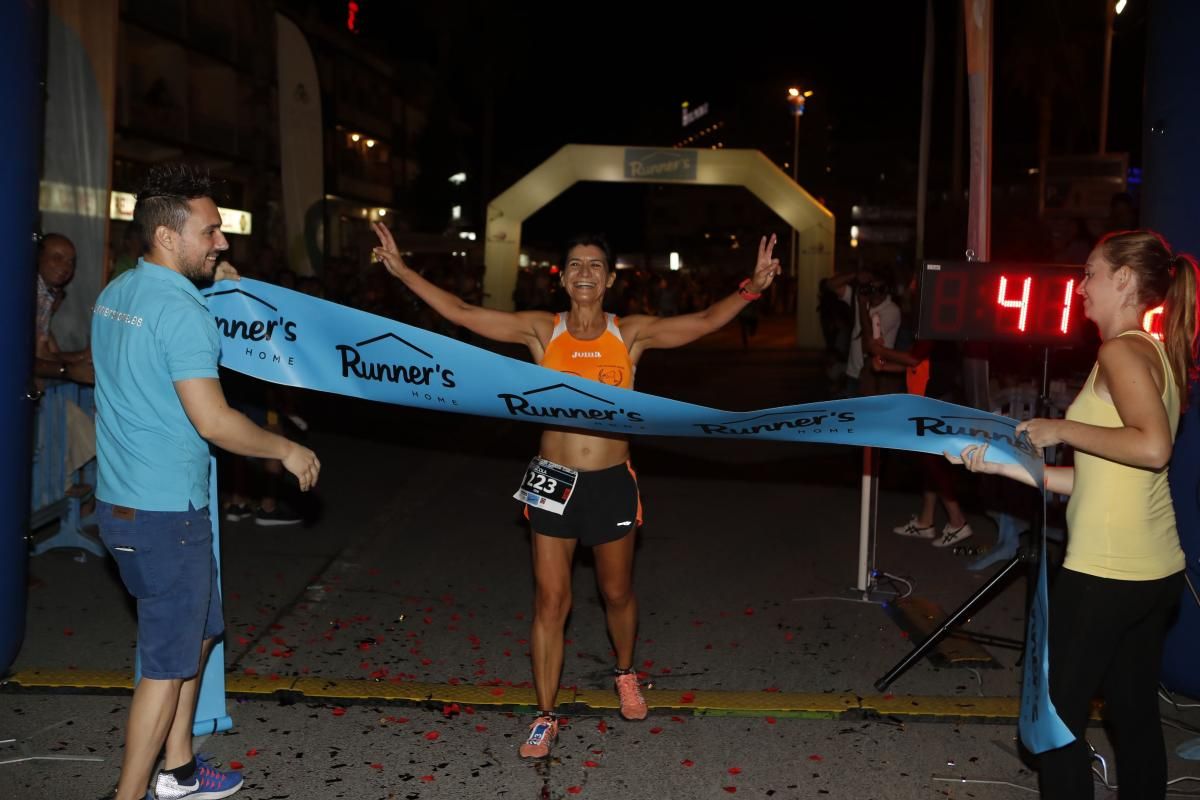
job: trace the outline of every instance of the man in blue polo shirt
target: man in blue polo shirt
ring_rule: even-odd
[[[97,505],[101,537],[118,566],[124,585],[137,601],[142,678],[134,691],[116,800],[217,800],[235,793],[243,783],[238,772],[222,773],[195,761],[192,750],[192,726],[201,673],[214,638],[224,631],[212,546],[208,490],[210,444],[241,455],[278,459],[306,491],[316,483],[320,465],[312,451],[260,428],[227,405],[218,379],[219,333],[195,282],[212,281],[221,252],[228,249],[208,175],[183,165],[153,168],[135,206],[133,221],[144,239],[146,256],[103,290],[93,310],[92,347],[96,378],[98,476]],[[165,744],[164,767],[147,793],[151,771]]]

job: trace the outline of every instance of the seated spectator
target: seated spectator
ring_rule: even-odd
[[[70,239],[58,233],[49,233],[40,238],[37,249],[37,306],[35,340],[35,378],[67,380],[88,385],[95,384],[90,349],[71,352],[62,352],[51,330],[51,320],[65,297],[65,289],[74,277],[76,266],[76,250]]]

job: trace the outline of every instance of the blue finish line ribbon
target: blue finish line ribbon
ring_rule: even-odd
[[[612,433],[705,438],[778,440],[886,448],[935,454],[960,452],[965,446],[987,442],[992,461],[1020,464],[1040,487],[1044,468],[1041,454],[1023,437],[1016,437],[1014,419],[915,395],[874,396],[740,412],[723,411],[613,387],[506,357],[421,329],[253,279],[215,284],[205,295],[224,341],[221,365],[268,382],[406,406]],[[1046,566],[1043,554],[1025,651],[1039,656],[1025,659],[1020,725],[1021,740],[1035,754],[1070,743],[1074,738],[1055,712],[1048,693]]]

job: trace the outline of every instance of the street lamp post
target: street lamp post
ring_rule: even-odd
[[[798,144],[799,124],[800,118],[804,113],[806,100],[814,94],[811,90],[804,91],[796,87],[788,87],[788,101],[792,108],[793,120],[793,157],[791,163],[791,176],[794,183],[798,183],[798,161],[799,151]],[[789,246],[789,275],[798,276],[796,259],[798,244],[798,232],[794,227],[790,233]]]
[[[1112,47],[1115,17],[1123,12],[1127,0],[1105,0],[1106,11],[1104,51],[1102,77],[1099,129],[1098,153],[1103,156],[1107,150],[1107,133],[1109,102]]]

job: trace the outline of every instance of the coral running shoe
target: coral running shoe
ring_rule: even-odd
[[[617,673],[615,680],[615,688],[620,700],[620,710],[621,716],[628,720],[644,720],[648,714],[647,704],[642,694],[637,676],[634,671]]]
[[[549,755],[551,746],[558,733],[558,720],[552,715],[544,714],[537,717],[530,726],[530,733],[525,743],[520,746],[519,753],[522,758],[544,758]]]

